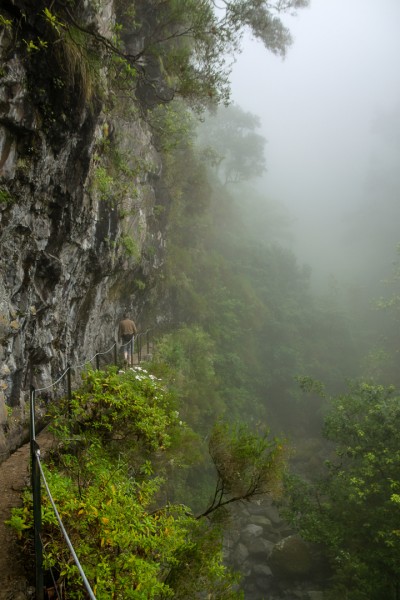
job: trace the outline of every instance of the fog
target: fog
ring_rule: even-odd
[[[281,203],[293,218],[293,238],[292,247],[299,259],[312,267],[315,282],[326,282],[333,277],[362,284],[388,275],[395,256],[396,244],[400,239],[397,227],[400,216],[400,164],[400,67],[400,4],[399,0],[311,0],[310,7],[285,20],[293,34],[294,42],[284,61],[266,52],[260,43],[247,38],[232,73],[232,101],[261,118],[263,134],[267,140],[266,155],[268,172],[261,183],[265,197]]]

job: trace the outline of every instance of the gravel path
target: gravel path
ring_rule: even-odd
[[[23,600],[32,597],[32,590],[28,590],[22,556],[16,543],[16,537],[11,529],[3,523],[11,517],[11,508],[21,506],[21,492],[29,483],[30,443],[21,447],[0,465],[0,600]],[[41,457],[54,442],[54,437],[46,429],[36,437],[41,450]]]

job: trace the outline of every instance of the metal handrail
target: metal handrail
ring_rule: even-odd
[[[115,340],[113,344],[107,351],[98,352],[93,356],[85,361],[79,364],[73,366],[69,365],[62,374],[56,381],[52,382],[48,385],[40,388],[36,388],[36,393],[40,392],[45,391],[54,387],[72,370],[81,368],[91,363],[93,360],[110,353],[112,350],[117,349],[117,343]],[[138,349],[138,361],[140,364],[141,358],[141,337],[146,336],[147,353],[149,354],[149,333],[153,330],[149,328],[145,331],[137,334],[133,336],[132,340],[131,340],[124,344],[120,344],[119,347],[123,348],[131,344],[133,339],[138,341],[137,347]],[[99,368],[99,362],[100,361],[96,360],[96,367]],[[116,351],[114,354],[116,359]],[[133,351],[131,354],[133,355]]]
[[[85,587],[89,595],[92,600],[96,600],[95,596],[78,558],[68,535],[63,524],[60,516],[56,506],[47,482],[40,459],[40,451],[39,447],[36,451],[37,460],[39,468],[47,493],[52,506],[59,525],[60,529],[69,548],[71,552],[72,556],[80,574],[83,581]]]
[[[79,571],[86,589],[91,600],[97,600],[86,577],[67,533],[65,529],[51,494],[40,460],[40,449],[36,441],[35,408],[36,393],[47,390],[55,386],[67,375],[68,397],[70,403],[72,398],[71,379],[71,373],[72,369],[77,369],[90,364],[95,358],[97,369],[99,368],[99,356],[105,355],[115,349],[114,353],[115,363],[117,362],[117,342],[114,340],[114,344],[107,350],[103,352],[97,352],[91,359],[73,367],[69,365],[67,368],[57,380],[44,387],[36,389],[31,385],[30,398],[30,432],[31,454],[31,472],[33,503],[34,537],[35,555],[36,589],[36,600],[44,600],[43,554],[43,547],[41,539],[41,529],[42,525],[41,510],[41,478],[42,478],[51,503],[61,530]],[[140,364],[141,356],[141,344],[140,340],[143,335],[147,335],[147,348],[149,353],[149,335],[151,328],[145,331],[136,335],[138,339],[138,361]],[[133,341],[131,340],[127,343],[132,345]],[[128,344],[122,344],[121,348]]]

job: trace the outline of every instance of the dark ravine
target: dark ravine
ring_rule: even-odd
[[[40,388],[58,377],[67,365],[77,363],[105,348],[115,339],[117,323],[123,311],[128,308],[140,326],[146,327],[146,305],[151,302],[152,292],[163,257],[164,236],[153,211],[156,198],[154,188],[161,171],[161,161],[152,143],[151,132],[137,104],[134,118],[123,118],[114,92],[102,81],[102,94],[94,94],[89,103],[83,102],[77,87],[57,79],[58,62],[46,51],[27,52],[23,36],[42,35],[40,19],[28,1],[18,0],[2,11],[3,17],[18,23],[19,31],[2,28],[0,35],[0,330],[0,456],[4,459],[23,439],[27,391],[31,382]],[[130,181],[114,190],[114,182],[104,176],[108,158],[105,151],[110,148],[124,157]],[[81,21],[104,34],[113,22],[112,3],[103,0],[101,10],[93,13],[88,4],[80,16]]]

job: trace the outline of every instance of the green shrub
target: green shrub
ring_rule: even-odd
[[[199,594],[226,599],[241,597],[235,586],[236,579],[223,565],[220,533],[206,521],[198,521],[186,506],[162,501],[163,465],[173,458],[175,439],[184,444],[186,425],[180,421],[173,396],[164,388],[161,381],[141,367],[120,371],[115,366],[104,372],[90,370],[85,374],[82,388],[74,394],[68,411],[64,405],[53,410],[53,430],[60,440],[61,449],[54,453],[45,468],[46,477],[57,507],[76,552],[98,600],[190,598]],[[59,584],[65,586],[69,599],[82,599],[87,597],[79,574],[61,534],[48,498],[43,496],[43,542],[46,568],[57,567],[60,573]],[[15,510],[9,522],[21,537],[32,529],[31,493],[25,493],[23,507]]]

